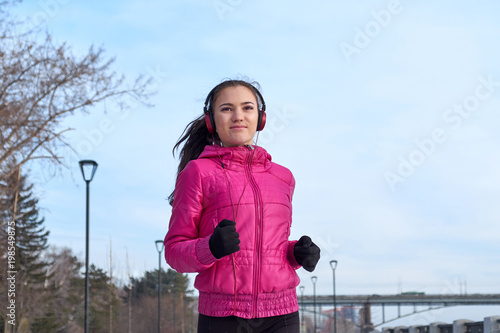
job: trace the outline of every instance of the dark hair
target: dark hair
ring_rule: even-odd
[[[175,158],[175,151],[179,149],[180,145],[185,141],[184,145],[180,151],[179,156],[180,161],[177,172],[177,178],[179,174],[185,167],[189,161],[197,159],[204,149],[206,145],[220,144],[221,142],[217,133],[210,134],[206,126],[205,117],[205,113],[188,124],[181,135],[179,139],[173,147],[172,152]],[[255,82],[249,82],[242,80],[234,80],[230,79],[222,82],[213,88],[208,95],[205,102],[205,106],[209,112],[213,114],[213,110],[212,105],[224,88],[242,86],[251,90],[259,104],[264,103],[258,96],[259,83]],[[170,205],[173,205],[174,197],[174,192],[172,192],[168,198]]]

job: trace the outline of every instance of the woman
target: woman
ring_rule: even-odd
[[[299,280],[295,270],[302,266],[309,271],[313,271],[320,256],[320,249],[305,235],[298,241],[288,241],[292,219],[292,199],[295,183],[292,173],[286,168],[271,161],[271,156],[262,148],[252,144],[255,133],[265,127],[265,103],[258,89],[253,85],[241,80],[227,80],[216,86],[207,96],[203,115],[189,124],[184,133],[174,147],[174,151],[184,141],[175,189],[169,199],[173,208],[168,232],[165,238],[165,257],[169,265],[180,273],[198,272],[194,285],[199,291],[199,313],[198,332],[299,332],[299,320],[296,290]]]

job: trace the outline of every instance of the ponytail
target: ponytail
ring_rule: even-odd
[[[214,144],[214,139],[216,144],[220,144],[220,140],[216,132],[213,135],[208,132],[205,121],[205,116],[201,114],[201,116],[190,122],[186,127],[177,142],[172,149],[172,153],[175,158],[175,153],[183,142],[185,142],[183,147],[180,151],[179,156],[180,161],[177,172],[177,177],[187,164],[191,160],[197,159],[204,149],[206,145],[210,145]],[[173,191],[168,198],[169,204],[173,206],[174,195]]]

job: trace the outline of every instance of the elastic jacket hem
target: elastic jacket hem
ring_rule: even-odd
[[[226,294],[199,292],[199,313],[208,316],[218,317],[235,316],[247,319],[256,318],[262,318],[288,314],[299,310],[296,292],[295,288],[272,293],[262,293],[258,295],[257,302],[257,313],[253,312],[254,296],[246,294],[238,294],[236,300],[236,307],[235,304],[235,295]]]

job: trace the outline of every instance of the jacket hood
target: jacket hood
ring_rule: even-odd
[[[248,146],[226,147],[221,147],[213,145],[206,145],[204,150],[197,159],[217,159],[223,163],[225,167],[230,168],[245,164],[251,156],[253,154],[252,162],[253,166],[258,168],[256,171],[261,168],[267,170],[271,165],[272,157],[265,149],[259,146]]]

